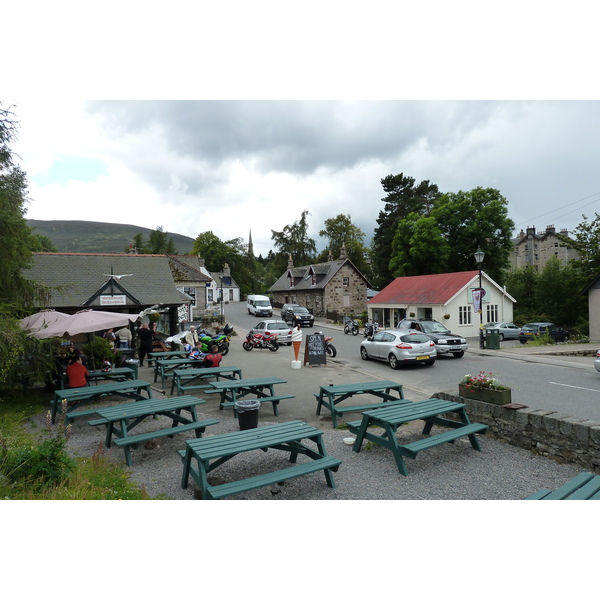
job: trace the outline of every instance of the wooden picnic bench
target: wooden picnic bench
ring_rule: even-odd
[[[321,386],[318,394],[314,394],[317,400],[317,405],[316,414],[320,416],[322,407],[327,408],[331,412],[333,428],[337,428],[337,415],[341,416],[347,412],[360,412],[384,405],[389,401],[396,401],[404,399],[402,385],[396,382],[385,380],[380,381],[366,382]],[[343,407],[337,406],[343,401],[355,395],[360,395],[367,394],[375,396],[383,400],[383,404],[375,404],[353,405]],[[398,392],[398,396],[392,395],[392,391]]]
[[[189,351],[184,350],[159,351],[155,351],[148,353],[148,358],[147,362],[150,367],[153,361],[160,359],[185,358],[189,356]]]
[[[101,408],[96,411],[100,418],[88,422],[91,426],[106,425],[105,447],[110,447],[114,437],[114,444],[124,449],[126,462],[129,467],[132,463],[131,448],[135,448],[141,443],[161,437],[173,437],[175,434],[194,430],[197,437],[201,437],[207,426],[217,424],[219,420],[213,419],[199,420],[196,410],[196,406],[207,401],[190,395],[160,399],[150,399],[143,402],[137,402]],[[171,427],[134,435],[130,435],[131,430],[148,417],[157,417],[161,415],[172,419]],[[181,414],[182,410],[188,412],[190,416],[186,417]]]
[[[278,384],[284,384],[288,382],[277,377],[265,377],[261,378],[256,378],[221,381],[212,381],[207,383],[211,389],[207,389],[206,393],[220,393],[220,404],[219,409],[221,410],[225,407],[234,407],[234,416],[238,416],[235,407],[235,402],[251,394],[254,396],[251,400],[256,400],[262,403],[269,402],[272,404],[274,415],[278,417],[278,408],[280,400],[294,398],[294,395],[275,395],[274,386]]]
[[[408,475],[403,456],[414,459],[420,451],[453,441],[467,435],[472,447],[477,450],[481,450],[476,434],[486,432],[489,426],[478,423],[470,423],[466,410],[467,405],[435,398],[430,399],[416,402],[409,401],[391,402],[387,406],[364,412],[361,420],[347,423],[350,431],[357,435],[352,450],[359,453],[363,442],[367,440],[392,450],[399,472],[404,476]],[[425,424],[422,434],[429,435],[434,424],[451,428],[450,430],[406,444],[400,444],[396,436],[397,428],[402,424],[417,420],[424,420]],[[455,413],[461,421],[453,420],[439,416],[448,413]],[[370,429],[374,427],[383,428],[383,433],[379,434]]]
[[[54,423],[58,412],[62,404],[63,400],[67,400],[67,412],[65,416],[65,422],[69,423],[77,417],[88,416],[97,412],[96,410],[77,411],[73,413],[77,408],[96,400],[102,396],[109,395],[119,396],[136,400],[145,400],[152,397],[151,383],[141,380],[136,379],[120,382],[116,382],[93,386],[86,386],[78,388],[71,388],[63,390],[57,390],[52,401],[52,423]],[[146,393],[148,397],[142,396],[142,391]]]
[[[242,375],[242,369],[234,366],[218,366],[220,367],[200,368],[192,368],[173,371],[171,390],[171,395],[177,387],[177,395],[181,395],[186,391],[196,389],[208,389],[211,387],[205,383],[201,383],[206,379],[215,377],[217,381],[222,377],[226,379],[234,380],[235,378],[241,379]]]
[[[600,476],[594,475],[588,472],[582,472],[566,483],[555,491],[544,489],[539,490],[524,499],[526,500],[600,500]]]
[[[109,371],[103,371],[102,369],[88,370],[88,382],[98,382],[100,379],[118,381],[133,380],[135,375],[134,371],[128,367],[117,367],[119,368],[114,368]],[[64,387],[68,380],[66,373],[61,373],[59,380],[60,384],[60,389],[72,389]]]
[[[198,359],[188,358],[158,359],[156,360],[154,370],[154,382],[156,383],[159,375],[161,379],[161,384],[164,389],[164,382],[174,370],[181,369],[197,367],[200,361]]]
[[[281,482],[321,470],[324,471],[327,485],[331,488],[335,487],[333,472],[337,471],[342,461],[327,455],[320,430],[301,421],[292,421],[257,428],[216,435],[205,438],[186,441],[186,449],[180,452],[183,464],[182,489],[187,487],[190,475],[200,490],[203,499],[217,499]],[[311,460],[268,473],[245,478],[241,477],[235,481],[219,484],[209,484],[208,475],[216,468],[240,453],[256,450],[266,451],[270,449],[278,449],[290,454],[289,462],[296,463],[298,454],[303,454]],[[304,440],[310,441],[316,445],[316,449],[306,446]]]

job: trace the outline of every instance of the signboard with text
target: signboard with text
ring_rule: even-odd
[[[305,349],[304,364],[309,363],[309,366],[316,365],[326,365],[326,355],[324,335],[322,334],[312,334],[306,336]]]
[[[123,295],[109,295],[111,296],[103,295],[100,296],[100,306],[109,306],[126,305],[126,297],[123,293]]]

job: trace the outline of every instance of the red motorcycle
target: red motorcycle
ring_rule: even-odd
[[[337,353],[336,349],[331,342],[333,341],[333,337],[329,336],[324,336],[325,348],[327,355],[331,356],[332,358],[336,358]],[[315,332],[321,335],[323,335],[323,332]]]
[[[278,334],[272,334],[268,331],[261,333],[253,333],[251,330],[247,335],[245,340],[242,345],[245,350],[250,351],[254,348],[266,348],[273,352],[277,351],[279,347],[278,338]]]

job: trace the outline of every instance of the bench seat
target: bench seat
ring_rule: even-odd
[[[241,480],[213,486],[209,485],[207,489],[210,497],[205,499],[218,499],[285,481],[321,470],[329,469],[336,472],[343,461],[329,456],[288,467],[278,471],[255,476]],[[179,452],[183,461],[185,456],[185,450]]]
[[[201,434],[207,426],[217,424],[219,421],[215,419],[207,419],[207,420],[186,424],[180,425],[166,429],[149,432],[121,438],[114,440],[115,445],[120,447],[133,445],[142,443],[156,438],[169,436],[171,437],[178,433],[191,430],[195,430]]]
[[[582,472],[573,478],[555,491],[543,489],[536,492],[524,499],[529,500],[586,500],[591,499],[596,500],[600,500],[600,476],[595,476],[591,473],[587,472]]]
[[[272,396],[245,398],[241,399],[242,401],[245,400],[259,401],[261,404],[267,402],[271,402],[273,407],[274,415],[278,417],[278,406],[280,400],[295,398],[295,395],[280,395],[278,396]],[[221,403],[220,407],[234,407],[234,414],[236,413],[235,408],[235,402],[230,401],[228,402]]]

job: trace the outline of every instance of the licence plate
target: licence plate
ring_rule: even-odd
[[[418,356],[417,355],[416,360],[425,360],[431,358],[427,355],[423,356]]]

